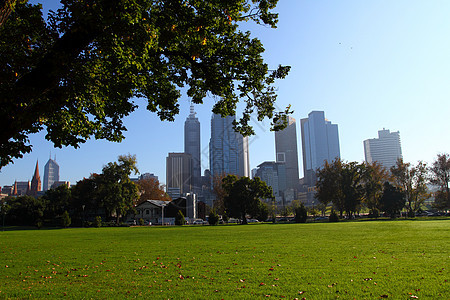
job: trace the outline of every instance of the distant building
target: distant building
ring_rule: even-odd
[[[325,161],[331,162],[337,158],[340,158],[340,151],[338,131],[338,126],[325,119],[324,112],[322,111],[312,111],[308,116],[308,118],[301,119],[302,151],[303,156],[304,184],[307,190],[307,204],[310,205],[314,202],[315,187],[317,181],[316,172],[319,169],[323,166]]]
[[[223,174],[231,174],[250,177],[249,154],[248,138],[244,137],[233,129],[233,121],[235,120],[235,116],[228,116],[223,118],[219,115],[213,114],[211,121],[211,135],[209,147],[210,153],[210,168],[212,176],[219,176]]]
[[[14,186],[3,186],[2,191],[2,193],[7,195],[9,196],[13,194]]]
[[[148,179],[152,178],[159,181],[158,178],[158,176],[157,176],[152,173],[144,173],[140,175],[138,179],[140,180],[143,179]]]
[[[60,186],[65,185],[68,187],[66,188],[70,188],[71,185],[69,181],[55,181],[50,188],[53,189],[54,189]]]
[[[337,158],[340,158],[340,152],[338,130],[338,126],[325,119],[323,111],[312,111],[307,118],[301,120],[302,145],[303,165],[306,185],[314,186],[316,182],[315,174],[316,170],[322,167],[325,161],[331,162]]]
[[[56,161],[50,158],[46,164],[44,168],[44,172],[43,189],[45,191],[49,190],[51,187],[55,182],[59,181],[59,166],[56,162]]]
[[[395,132],[390,132],[390,130],[383,129],[378,131],[378,138],[368,139],[363,142],[364,146],[365,160],[368,163],[378,162],[379,163],[389,170],[391,167],[396,165],[397,160],[402,158],[402,154],[400,138],[399,131]]]
[[[201,155],[200,136],[200,123],[195,113],[193,104],[191,104],[190,109],[190,113],[185,122],[184,127],[184,153],[191,154],[192,164],[192,180],[191,178],[193,192],[198,194],[201,190],[202,183],[201,180]]]
[[[28,194],[32,196],[36,197],[39,191],[40,193],[41,189],[41,180],[39,172],[39,165],[37,160],[35,170],[31,183],[30,189]]]
[[[25,181],[21,182],[19,181],[14,182],[13,191],[12,195],[17,196],[23,196],[29,194],[29,193],[31,189],[31,185],[30,181]]]
[[[274,197],[275,197],[277,204],[283,206],[287,204],[285,200],[286,184],[286,167],[285,163],[277,162],[262,162],[258,167],[256,171],[255,177],[259,177],[263,181],[269,186],[272,187]]]
[[[166,160],[166,190],[168,194],[172,196],[175,189],[179,189],[179,196],[183,195],[192,191],[192,160],[190,154],[182,153],[169,153],[169,154]]]
[[[292,117],[288,116],[288,125],[284,130],[275,132],[276,162],[285,164],[286,174],[286,188],[291,189],[295,192],[298,190],[299,175],[298,158],[297,135],[296,130],[296,120]]]

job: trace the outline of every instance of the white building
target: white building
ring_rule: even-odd
[[[384,166],[386,169],[390,169],[391,167],[396,165],[397,160],[402,157],[400,138],[399,131],[395,132],[391,132],[388,130],[383,128],[383,130],[378,130],[378,138],[364,140],[364,144],[365,162],[370,163],[377,162]]]

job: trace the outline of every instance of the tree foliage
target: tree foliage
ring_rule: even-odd
[[[430,168],[430,180],[432,184],[438,186],[439,190],[435,194],[435,203],[434,205],[436,208],[441,210],[450,209],[450,155],[446,153],[442,154],[439,154],[433,164]]]
[[[239,178],[234,175],[227,175],[223,180],[223,187],[226,192],[226,195],[224,199],[224,205],[229,216],[242,219],[242,224],[247,224],[247,214],[256,217],[260,213],[261,205],[261,199],[273,199],[273,195],[272,188],[266,185],[267,184],[258,177],[251,179],[247,177],[243,177]]]
[[[391,171],[395,186],[399,188],[404,193],[406,202],[406,208],[410,217],[414,217],[416,212],[418,211],[423,203],[429,196],[427,185],[427,168],[425,163],[419,161],[416,166],[411,166],[411,163],[406,163],[401,159],[399,159],[395,166],[391,167]]]
[[[315,197],[323,204],[331,203],[339,210],[341,217],[344,211],[350,216],[358,210],[365,195],[365,185],[366,168],[364,164],[359,164],[355,162],[344,162],[337,158],[331,163],[325,162],[323,167],[317,171],[317,176],[318,180],[316,186],[317,192]]]
[[[306,223],[307,219],[307,210],[303,203],[301,203],[300,206],[296,207],[295,210],[295,218],[294,218],[296,223]]]
[[[275,80],[286,76],[290,68],[280,66],[272,72],[262,58],[264,49],[260,41],[239,29],[239,23],[250,20],[276,28],[277,14],[271,12],[278,0],[213,0],[195,1],[176,0],[162,1],[138,0],[61,0],[61,8],[49,14],[48,20],[43,19],[40,5],[32,5],[20,0],[6,0],[12,5],[0,7],[0,97],[3,101],[0,116],[0,167],[30,151],[29,135],[45,129],[47,138],[57,147],[70,146],[77,147],[91,137],[121,142],[125,129],[122,119],[136,109],[139,98],[144,100],[149,111],[157,114],[161,120],[172,121],[179,110],[180,89],[184,89],[194,103],[201,104],[209,93],[216,98],[213,112],[223,116],[235,114],[237,103],[242,99],[245,103],[242,117],[235,123],[236,129],[245,135],[252,134],[253,130],[249,124],[250,114],[255,113],[260,121],[267,117],[272,119],[272,129],[279,130],[285,126],[289,107],[280,112],[275,111]]]
[[[380,200],[381,196],[383,195],[384,183],[390,179],[389,171],[380,164],[376,162],[370,164],[366,163],[365,168],[364,185],[365,193],[364,204],[369,210],[369,215],[376,217],[378,216],[378,212],[382,210]]]
[[[399,215],[405,204],[405,193],[399,188],[392,185],[388,182],[385,182],[384,185],[383,193],[380,199],[381,210],[388,214],[391,218],[395,218],[398,214]]]
[[[147,200],[157,200],[170,201],[170,198],[164,190],[164,186],[160,184],[158,180],[155,178],[146,178],[144,179],[140,179],[137,183],[139,189],[140,195],[139,199],[137,204]]]
[[[45,203],[41,198],[37,198],[30,196],[23,196],[15,197],[9,196],[4,200],[8,205],[8,210],[6,214],[6,223],[10,225],[27,225],[41,227],[42,225],[45,207]]]

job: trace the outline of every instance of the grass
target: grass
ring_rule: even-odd
[[[280,299],[337,299],[408,299],[416,297],[420,299],[450,299],[449,269],[450,265],[450,220],[433,221],[388,221],[304,224],[259,224],[243,226],[152,227],[112,228],[83,228],[52,230],[21,230],[0,232],[0,298],[66,298],[75,299],[108,298],[185,299],[259,299],[263,298]]]

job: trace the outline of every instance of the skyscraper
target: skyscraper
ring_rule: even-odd
[[[302,150],[303,158],[304,180],[305,184],[310,187],[314,186],[316,183],[316,170],[322,167],[325,161],[330,162],[337,158],[340,158],[340,152],[338,130],[338,126],[325,119],[323,111],[312,111],[308,116],[308,118],[301,119]]]
[[[272,187],[273,194],[277,203],[278,204],[285,205],[284,198],[284,193],[286,189],[286,167],[285,163],[277,162],[273,162],[267,161],[258,165],[258,167],[256,170],[255,177],[258,177],[268,185]]]
[[[169,154],[166,160],[166,191],[172,198],[176,198],[181,196],[192,191],[192,159],[190,154],[182,153],[169,153]]]
[[[192,186],[193,192],[198,194],[201,190],[201,175],[200,136],[200,123],[197,118],[194,109],[193,104],[191,104],[190,109],[190,113],[185,122],[184,127],[184,152],[191,155],[192,161]]]
[[[383,130],[378,130],[378,138],[368,139],[363,142],[364,145],[365,161],[369,163],[377,162],[383,165],[388,170],[393,166],[395,166],[398,159],[402,157],[400,138],[399,131],[395,132],[391,132],[383,128]]]
[[[276,162],[285,163],[286,175],[286,188],[291,189],[295,191],[298,190],[299,180],[298,153],[297,141],[296,126],[296,120],[292,117],[288,116],[288,125],[284,130],[275,132]]]
[[[31,181],[31,186],[29,194],[33,196],[37,196],[37,192],[41,191],[41,181],[39,172],[39,168],[38,161],[36,163],[35,171],[33,177]]]
[[[228,116],[223,118],[219,115],[213,114],[211,121],[211,135],[209,147],[210,149],[210,168],[212,176],[215,176],[225,174],[232,174],[240,176],[248,176],[250,175],[248,138],[234,131],[232,122],[235,120],[235,116]]]
[[[45,191],[49,190],[54,183],[59,181],[59,166],[56,162],[56,161],[50,158],[46,164],[44,168],[44,172],[43,189]]]

